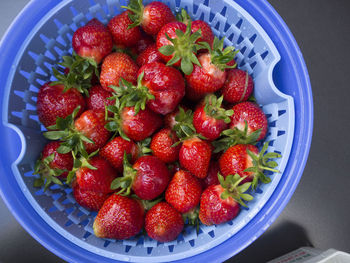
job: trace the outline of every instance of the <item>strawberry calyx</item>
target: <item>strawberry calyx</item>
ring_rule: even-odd
[[[128,26],[128,29],[133,28],[137,26],[141,25],[143,17],[144,6],[142,0],[130,0],[128,6],[121,6],[121,7],[131,11],[128,15],[130,19],[133,23]]]
[[[137,146],[139,150],[139,153],[138,158],[142,156],[148,155],[152,153],[152,150],[150,149],[150,145],[152,138],[149,137],[149,138],[144,139],[143,141],[137,142]]]
[[[176,19],[180,22],[184,23],[186,25],[191,21],[192,23],[192,20],[188,13],[187,12],[184,8],[181,8],[180,13],[179,11],[176,15]]]
[[[62,182],[57,177],[68,171],[56,168],[51,168],[50,165],[54,159],[55,157],[55,153],[52,153],[52,154],[43,159],[39,158],[35,163],[33,175],[37,174],[41,176],[39,178],[35,179],[34,183],[34,187],[42,187],[44,184],[44,191],[46,191],[49,186],[53,183],[55,184],[62,185]]]
[[[213,47],[210,46],[209,43],[205,42],[199,42],[199,45],[203,48],[208,50],[210,54],[211,59],[211,63],[213,64],[222,71],[223,71],[227,68],[236,68],[237,64],[235,62],[235,64],[231,66],[226,64],[233,60],[235,56],[239,51],[234,48],[233,46],[229,46],[224,49],[224,39],[223,37],[220,41],[217,37],[215,37],[213,43]]]
[[[185,224],[190,225],[196,227],[197,233],[199,232],[199,223],[200,225],[199,216],[199,206],[198,206],[194,208],[193,209],[186,213],[182,214],[183,219]]]
[[[84,142],[89,143],[93,143],[95,142],[88,138],[80,132],[75,129],[74,124],[74,120],[80,109],[79,105],[73,112],[73,113],[65,118],[58,117],[56,120],[56,124],[51,126],[47,127],[49,131],[43,133],[44,137],[50,140],[59,140],[62,142],[60,146],[57,150],[57,152],[63,154],[67,153],[72,152],[73,156],[83,155],[86,159],[89,156],[84,146]]]
[[[134,180],[137,174],[137,170],[133,168],[128,159],[129,158],[125,151],[124,153],[123,164],[123,175],[122,177],[118,177],[112,181],[111,186],[111,190],[121,189],[116,193],[125,196],[129,196],[131,192],[131,188]]]
[[[63,67],[69,70],[67,74],[60,72],[57,68],[52,68],[53,74],[56,77],[57,81],[53,81],[50,85],[54,86],[58,84],[63,84],[65,88],[64,88],[63,92],[65,92],[72,88],[77,89],[81,93],[85,94],[86,96],[90,96],[88,91],[91,86],[91,80],[94,75],[99,76],[98,66],[95,60],[91,58],[85,58],[73,53],[73,56],[62,56],[63,62],[57,63]]]
[[[220,198],[224,200],[230,197],[231,197],[242,206],[247,207],[247,206],[244,201],[250,201],[254,198],[251,195],[246,193],[253,183],[249,182],[242,184],[240,183],[247,177],[242,177],[238,174],[232,175],[233,174],[229,175],[225,178],[219,173],[218,174],[218,178],[221,186],[224,190],[221,194]]]
[[[69,184],[73,182],[75,178],[75,175],[78,169],[81,168],[85,167],[92,170],[97,170],[97,168],[93,166],[89,163],[89,160],[99,152],[99,150],[97,150],[86,156],[79,156],[79,159],[77,155],[76,157],[73,151],[72,153],[74,161],[73,164],[73,169],[70,171],[69,171],[67,176],[66,183]]]
[[[164,196],[162,196],[153,200],[145,200],[141,199],[136,195],[135,194],[131,196],[134,198],[140,200],[141,203],[143,207],[146,211],[150,210],[152,207],[161,202],[164,201]]]
[[[257,155],[247,149],[247,153],[252,159],[253,166],[249,167],[243,171],[246,172],[252,172],[253,174],[252,187],[255,191],[259,182],[260,181],[265,184],[269,183],[271,182],[271,178],[267,177],[264,173],[264,171],[269,171],[277,173],[280,173],[280,171],[276,169],[275,169],[278,165],[276,161],[270,160],[271,159],[281,158],[282,156],[281,154],[274,152],[267,152],[268,146],[268,142],[265,142],[259,154]]]
[[[145,110],[146,104],[149,100],[154,100],[155,96],[151,94],[147,86],[143,85],[142,82],[144,76],[144,72],[140,73],[137,79],[137,85],[135,86],[130,82],[126,81],[125,79],[121,78],[119,85],[119,87],[113,86],[109,86],[116,92],[114,92],[117,97],[122,97],[123,106],[130,107],[134,106],[135,108],[135,115],[137,115],[140,110]]]
[[[232,109],[228,110],[226,110],[222,107],[223,97],[224,96],[217,98],[214,94],[210,94],[205,97],[204,104],[205,102],[204,110],[207,115],[212,117],[218,120],[224,120],[225,123],[230,123],[231,121],[230,117],[232,116],[234,112]]]
[[[180,68],[185,75],[190,75],[193,70],[193,63],[201,67],[202,67],[196,56],[197,51],[203,47],[195,42],[202,37],[201,30],[191,33],[191,21],[188,21],[187,27],[185,32],[178,29],[175,30],[176,36],[174,39],[170,38],[167,33],[165,33],[166,37],[172,44],[163,46],[158,49],[159,52],[166,56],[170,56],[173,55],[173,57],[168,61],[166,65],[169,66],[174,64],[181,60]]]
[[[213,141],[212,144],[214,147],[214,153],[218,153],[219,152],[224,151],[233,146],[239,144],[256,144],[260,135],[261,131],[261,129],[259,129],[249,134],[248,133],[248,125],[246,120],[245,122],[245,126],[243,131],[239,129],[236,127],[225,130],[221,133],[222,137],[218,140],[217,141]]]

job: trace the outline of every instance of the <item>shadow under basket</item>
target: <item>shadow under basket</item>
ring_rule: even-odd
[[[46,191],[33,187],[33,182],[36,177],[32,174],[35,161],[46,142],[41,133],[46,129],[40,124],[36,111],[36,99],[39,88],[48,81],[52,81],[51,68],[57,64],[62,56],[72,53],[71,41],[74,31],[95,17],[106,24],[113,16],[122,12],[121,5],[127,5],[126,1],[108,0],[68,0],[51,2],[49,11],[42,15],[20,45],[6,83],[2,108],[3,125],[12,129],[11,137],[19,137],[21,150],[16,160],[11,163],[12,174],[7,175],[14,178],[30,207],[45,223],[45,227],[60,237],[72,243],[90,256],[92,261],[98,262],[111,260],[139,262],[166,262],[178,260],[185,260],[217,246],[231,238],[245,227],[256,216],[273,194],[283,176],[294,176],[290,174],[284,174],[291,152],[295,130],[295,107],[293,97],[282,93],[273,81],[273,70],[282,57],[268,35],[253,17],[239,5],[233,1],[223,0],[199,0],[195,1],[185,0],[164,1],[174,12],[184,7],[193,19],[202,19],[210,24],[216,36],[220,38],[225,37],[225,44],[235,46],[239,51],[236,57],[238,67],[252,75],[255,85],[254,95],[268,117],[269,129],[266,140],[269,144],[268,151],[282,153],[282,158],[277,160],[279,173],[268,174],[272,180],[269,184],[259,185],[258,190],[253,193],[254,200],[248,203],[248,207],[243,209],[235,219],[225,224],[214,226],[201,225],[198,234],[194,227],[187,227],[177,240],[166,243],[158,242],[141,233],[132,239],[120,241],[94,237],[92,226],[96,214],[81,207],[76,203],[69,187],[54,185]],[[45,2],[39,0],[28,6],[27,10],[40,3],[47,9]],[[242,248],[233,242],[231,249],[236,253]],[[259,235],[252,234],[245,239],[251,242]],[[20,213],[15,212],[17,218],[23,224]],[[293,181],[297,184],[299,176]],[[28,225],[27,230],[33,234]],[[265,225],[259,233],[267,228]],[[151,1],[144,1],[145,5]]]

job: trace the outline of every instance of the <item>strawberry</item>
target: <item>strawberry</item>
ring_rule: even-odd
[[[104,57],[111,53],[113,46],[113,41],[111,35],[107,29],[101,22],[94,18],[88,22],[85,26],[78,28],[73,35],[72,44],[74,51],[80,56],[86,58],[90,58],[96,61],[97,65],[101,62]]]
[[[106,200],[102,207],[99,211],[95,219],[93,226],[94,232],[97,237],[104,238],[119,239],[117,240],[127,239],[138,234],[141,230],[144,224],[144,210],[140,202],[134,199],[116,194],[113,194]]]
[[[220,137],[221,132],[227,128],[229,123],[231,122],[230,117],[233,113],[233,110],[226,110],[220,106],[222,105],[223,97],[218,98],[212,94],[206,96],[204,103],[201,103],[197,108],[194,113],[193,120],[193,124],[197,132],[205,137],[209,140],[214,140]]]
[[[130,0],[129,5],[123,7],[133,12],[129,16],[134,23],[129,27],[141,26],[144,31],[148,34],[154,36],[158,33],[162,26],[170,22],[175,21],[175,17],[168,6],[161,2],[156,1],[152,2],[145,6],[142,4],[142,0]]]
[[[76,181],[79,185],[80,189],[90,191],[105,193],[112,193],[111,184],[112,182],[118,175],[116,171],[109,163],[109,162],[100,156],[95,156],[88,160],[87,162],[86,159],[81,167],[77,169],[76,174]]]
[[[203,189],[205,189],[212,185],[216,185],[219,184],[218,175],[218,174],[220,171],[220,167],[218,162],[212,161],[211,160],[209,167],[207,175],[203,180],[202,178],[202,183]]]
[[[73,181],[72,186],[73,191],[73,195],[78,204],[90,210],[95,211],[99,211],[103,204],[108,198],[111,195],[106,193],[93,191],[85,190],[81,189],[79,185],[76,181]]]
[[[90,110],[96,111],[105,112],[105,106],[111,105],[115,105],[115,100],[107,99],[112,97],[113,95],[112,93],[106,90],[99,85],[95,85],[89,89],[89,97],[86,97],[86,101],[87,109]]]
[[[219,160],[220,170],[223,176],[226,177],[231,174],[238,174],[242,177],[246,177],[245,181],[252,181],[252,186],[254,190],[256,188],[259,180],[264,183],[268,183],[272,180],[264,174],[264,170],[275,172],[280,172],[274,168],[278,165],[275,161],[269,161],[269,159],[275,158],[279,158],[282,156],[280,154],[273,152],[266,153],[268,147],[268,143],[265,143],[260,153],[258,148],[256,146],[248,144],[247,145],[239,144],[229,148],[228,150],[223,153]]]
[[[251,183],[246,183],[242,185],[238,185],[244,180],[238,175],[231,175],[224,179],[219,173],[219,178],[220,184],[216,185],[209,186],[202,194],[200,202],[200,206],[199,217],[202,223],[206,225],[220,224],[231,220],[235,218],[238,214],[240,210],[240,205],[246,206],[243,200],[249,201],[254,198],[250,195],[245,193],[250,187]]]
[[[127,140],[141,141],[149,137],[157,130],[162,126],[162,120],[160,116],[147,108],[147,107],[143,110],[139,110],[137,114],[136,113],[135,107],[112,107],[108,106],[108,110],[109,109],[114,112],[114,116],[108,119],[111,121],[107,124],[106,128],[110,131],[114,131],[118,132],[120,136]]]
[[[139,69],[138,76],[139,84],[137,88],[142,89],[142,87],[146,87],[148,89],[144,91],[149,94],[154,96],[154,99],[149,99],[149,95],[145,94],[140,96],[141,98],[146,97],[147,99],[147,106],[152,110],[157,113],[164,115],[169,113],[173,111],[179,103],[185,94],[185,85],[184,80],[181,74],[176,68],[168,67],[161,63],[157,62],[151,63],[143,66]]]
[[[178,211],[182,213],[186,213],[192,210],[199,204],[202,191],[201,183],[197,177],[193,176],[190,172],[183,170],[179,170],[181,171],[176,172],[174,176],[170,182],[166,191],[165,196],[166,201],[174,207]]]
[[[179,154],[179,159],[181,166],[185,168],[198,178],[206,178],[209,164],[211,157],[212,150],[211,146],[208,142],[201,139],[196,136],[190,138],[183,141]]]
[[[40,89],[38,93],[37,100],[37,111],[39,119],[44,126],[47,127],[54,125],[56,122],[57,117],[65,118],[73,113],[73,112],[79,105],[80,107],[79,111],[76,116],[79,116],[84,110],[85,106],[85,102],[83,96],[75,89],[71,89],[65,90],[65,87],[62,85],[51,85],[51,83],[45,83]]]
[[[249,102],[243,102],[233,106],[232,111],[233,109],[234,113],[231,117],[231,121],[230,128],[239,130],[239,131],[243,132],[247,129],[245,135],[248,136],[252,135],[255,132],[259,132],[259,134],[255,141],[262,140],[266,135],[268,128],[268,124],[266,116],[260,107],[256,104],[248,101]],[[247,126],[247,128],[244,127]]]
[[[161,54],[163,60],[169,65],[173,65],[181,68],[182,71],[187,75],[191,74],[193,70],[193,63],[200,67],[200,64],[196,56],[197,50],[203,47],[195,43],[201,37],[201,33],[198,31],[192,34],[191,31],[191,24],[190,20],[187,26],[183,23],[179,22],[171,22],[163,26],[159,32],[157,36],[156,44],[158,49]]]
[[[121,137],[117,137],[110,141],[101,149],[100,154],[102,156],[110,162],[113,166],[115,168],[119,171],[122,171],[123,165],[124,152],[131,155],[131,161],[135,163],[137,156],[138,158],[139,150],[137,144],[130,140],[129,142]]]
[[[133,22],[130,18],[130,17],[132,13],[130,11],[126,11],[112,18],[109,22],[107,27],[111,34],[112,34],[114,42],[117,46],[127,47],[131,47],[137,44],[138,42],[142,37],[140,29],[140,27],[134,27],[130,28],[133,23]]]
[[[100,80],[102,87],[108,91],[115,91],[108,86],[112,85],[117,86],[122,78],[136,85],[138,67],[129,55],[119,52],[115,52],[117,53],[112,53],[105,58],[102,64],[101,71]]]
[[[161,202],[152,207],[146,214],[145,221],[145,229],[148,235],[152,238],[160,242],[169,242],[176,239],[178,235],[182,232],[184,226],[184,222],[182,217],[180,213],[170,205],[165,202]]]
[[[154,44],[155,44],[154,39],[150,36],[142,32],[141,31],[142,35],[141,38],[139,40],[136,44],[136,45],[130,48],[134,55],[139,55],[143,52],[150,46]]]
[[[110,137],[110,133],[104,126],[106,125],[105,116],[104,112],[86,110],[80,117],[75,120],[74,126],[76,131],[86,137],[90,141],[84,141],[85,150],[89,153],[91,153],[103,147],[106,143]]]
[[[150,147],[153,153],[153,155],[157,156],[159,159],[166,163],[170,163],[174,162],[178,160],[180,148],[181,146],[179,145],[172,147],[175,143],[179,141],[178,137],[177,137],[176,133],[169,128],[164,128],[154,135],[152,139]]]
[[[162,58],[156,46],[156,44],[153,44],[149,46],[137,57],[136,61],[138,65],[140,67],[146,64],[154,62],[162,62]]]
[[[184,112],[182,113],[184,116],[186,111],[187,113],[188,109],[186,106],[180,105],[182,106],[179,106],[172,112],[166,115],[165,114],[164,120],[164,124],[166,128],[168,128],[173,129],[173,128],[177,123],[176,119],[175,121],[176,116],[179,112],[180,110]],[[192,114],[192,111],[188,112],[188,113]]]
[[[248,72],[238,69],[230,69],[227,73],[227,77],[226,81],[222,90],[222,93],[224,97],[224,100],[230,103],[237,103],[245,101],[250,97],[253,91],[254,85],[252,78],[248,73]]]
[[[222,88],[225,82],[227,75],[226,68],[231,68],[236,66],[229,66],[227,65],[234,57],[237,52],[235,52],[233,47],[227,47],[223,50],[223,40],[225,39],[220,40],[215,37],[212,49],[207,42],[201,42],[202,46],[208,49],[209,52],[200,54],[198,57],[199,65],[195,63],[192,73],[185,76],[188,87],[187,87],[193,97],[202,97],[206,94],[215,92]]]
[[[131,188],[136,195],[140,198],[144,200],[151,200],[157,197],[164,192],[169,182],[170,178],[170,173],[166,165],[160,160],[154,156],[143,156],[138,159],[132,167],[128,162],[126,154],[124,154],[124,177],[116,178],[113,182],[110,188],[114,189],[123,188],[117,193],[120,194],[129,195]]]
[[[34,182],[34,187],[40,187],[45,185],[45,191],[52,182],[57,184],[62,185],[62,182],[57,178],[66,178],[68,174],[68,171],[72,170],[73,166],[73,157],[71,153],[62,154],[57,152],[57,150],[60,146],[60,142],[55,141],[53,142],[48,142],[43,149],[40,157],[37,161],[34,168],[34,174],[39,174],[41,178],[37,178]]]

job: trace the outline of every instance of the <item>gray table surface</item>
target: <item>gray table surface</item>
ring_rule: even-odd
[[[350,104],[348,98],[350,94],[350,73],[349,68],[350,54],[349,50],[350,36],[350,0],[269,0],[283,18],[293,33],[303,53],[309,72],[312,84],[315,108],[313,141],[308,161],[303,176],[297,189],[291,200],[282,213],[269,229],[251,245],[239,254],[227,261],[244,263],[265,262],[302,246],[312,246],[324,250],[331,248],[350,252],[350,196],[349,192],[350,182],[350,173],[348,169],[350,158],[348,136],[350,128]],[[64,262],[47,250],[22,229],[0,198],[0,263],[15,262],[21,263],[28,262]],[[4,33],[11,22],[29,0],[0,0],[0,38]]]

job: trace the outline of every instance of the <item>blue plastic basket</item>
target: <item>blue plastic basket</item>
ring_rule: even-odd
[[[211,227],[201,226],[198,236],[194,229],[190,228],[174,242],[160,243],[142,235],[123,241],[100,239],[93,235],[92,226],[94,214],[76,204],[69,188],[55,186],[44,192],[33,187],[33,165],[45,142],[41,134],[44,129],[40,124],[36,112],[36,97],[39,87],[51,78],[50,71],[52,66],[57,63],[60,57],[71,52],[71,37],[76,29],[95,16],[105,23],[112,17],[123,10],[118,6],[125,5],[125,1],[111,0],[74,0],[56,1],[34,0],[19,15],[1,42],[0,80],[4,87],[0,91],[2,116],[0,139],[3,149],[0,153],[0,183],[3,198],[17,219],[27,231],[46,247],[67,261],[82,262],[112,262],[121,261],[144,262],[163,262],[176,261],[197,262],[203,259],[207,262],[220,262],[237,253],[256,239],[275,219],[289,200],[300,178],[306,162],[311,141],[313,118],[312,94],[307,72],[302,56],[296,43],[288,29],[281,19],[265,0],[190,0],[163,1],[174,10],[185,7],[193,19],[202,19],[209,23],[217,36],[226,37],[225,43],[234,46],[240,50],[236,57],[239,67],[248,71],[253,77],[256,85],[255,95],[268,117],[270,129],[267,138],[270,142],[269,151],[282,152],[283,158],[278,161],[281,174],[272,174],[270,184],[260,186],[248,208],[241,211],[238,217],[226,224]]]

